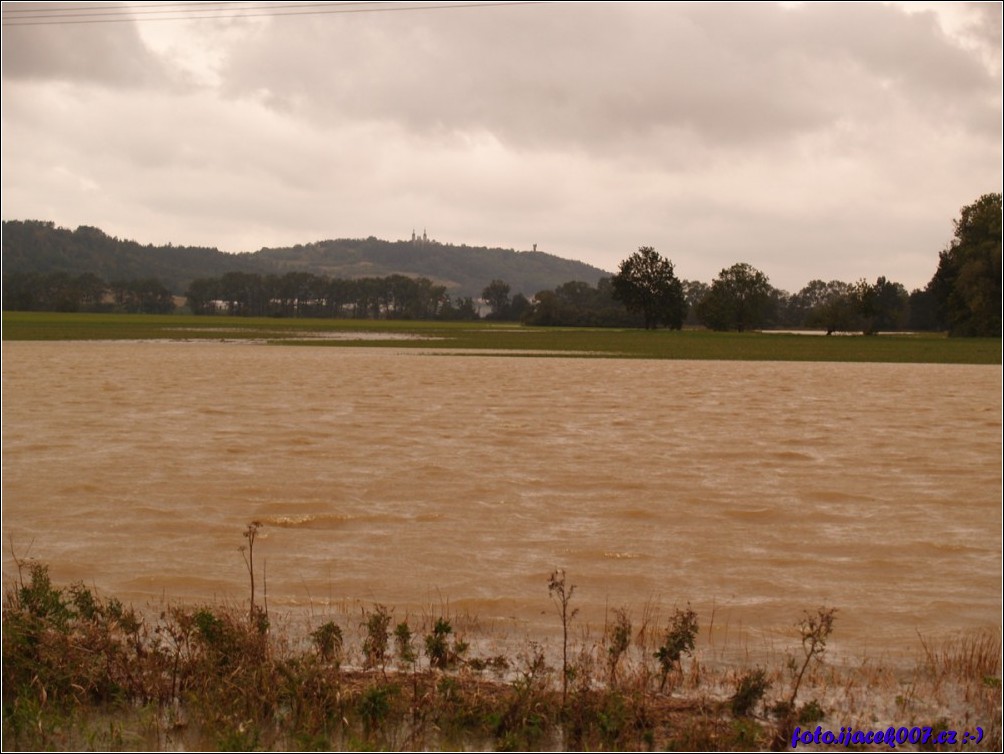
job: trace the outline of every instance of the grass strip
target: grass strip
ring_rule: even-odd
[[[379,347],[488,354],[698,360],[980,364],[1002,364],[1001,339],[953,338],[933,333],[866,336],[823,336],[761,332],[715,332],[703,330],[655,331],[596,328],[561,328],[527,327],[515,323],[406,321],[400,320],[341,320],[215,317],[183,315],[130,315],[3,312],[3,341],[49,341],[136,340],[264,342],[277,345],[324,347]]]

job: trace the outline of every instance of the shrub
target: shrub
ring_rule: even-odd
[[[381,685],[370,687],[364,690],[358,704],[359,714],[363,721],[365,731],[370,734],[389,714],[391,707],[390,698],[398,692],[397,686]]]
[[[330,621],[323,624],[310,635],[321,659],[326,662],[333,662],[336,666],[340,664],[343,644],[343,636],[340,626]]]
[[[413,639],[411,630],[407,622],[403,621],[396,626],[394,632],[397,654],[400,664],[405,667],[413,665],[417,660],[417,654],[412,643]]]
[[[832,631],[835,617],[836,609],[820,607],[814,614],[806,611],[798,626],[805,658],[795,680],[789,702],[793,709],[799,687],[808,666],[813,659],[820,660],[825,651],[827,639]]]
[[[431,667],[445,670],[455,665],[461,658],[468,648],[468,644],[456,637],[451,648],[448,638],[453,632],[452,624],[446,618],[440,617],[436,621],[432,632],[425,637],[426,653],[429,659]]]
[[[570,624],[578,612],[578,609],[569,610],[569,604],[576,588],[575,584],[566,586],[566,577],[564,569],[557,569],[550,575],[548,586],[549,594],[557,609],[562,623],[562,700],[563,706],[567,701],[568,684],[571,671],[568,662],[568,635]]]
[[[797,722],[802,725],[807,725],[819,722],[824,719],[826,714],[816,699],[813,699],[801,707],[798,712]]]
[[[619,608],[614,611],[615,621],[608,629],[607,636],[608,645],[607,647],[609,672],[611,684],[616,683],[618,664],[630,645],[632,624],[625,608]]]
[[[665,688],[668,676],[672,669],[679,666],[682,654],[691,654],[695,646],[695,641],[698,631],[697,614],[688,606],[686,610],[676,610],[666,631],[663,643],[653,656],[658,660],[661,672],[660,691]]]
[[[376,604],[372,613],[367,614],[365,625],[367,633],[363,646],[365,668],[380,667],[382,671],[385,667],[389,636],[389,629],[391,617],[385,605]]]
[[[738,679],[736,690],[730,701],[732,713],[736,717],[748,717],[763,697],[770,684],[763,668],[758,667],[745,673]]]

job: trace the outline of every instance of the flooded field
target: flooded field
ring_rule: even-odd
[[[626,606],[638,620],[655,606],[664,614],[690,601],[706,625],[741,633],[744,650],[757,653],[789,639],[801,611],[825,605],[839,609],[833,648],[855,656],[887,655],[920,646],[918,638],[1001,624],[1001,367],[990,366],[658,361],[442,355],[360,348],[291,348],[215,343],[24,343],[3,344],[3,576],[11,578],[14,554],[47,561],[57,582],[80,580],[141,606],[172,602],[247,600],[242,531],[254,519],[264,524],[254,555],[264,569],[269,609],[323,615],[341,605],[378,602],[393,606],[399,616],[449,608],[518,634],[552,631],[557,625],[545,584],[554,567],[566,568],[584,624],[601,625],[608,608]]]

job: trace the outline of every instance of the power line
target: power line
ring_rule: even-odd
[[[51,9],[47,8],[11,11],[6,11],[8,15],[13,12],[24,14],[10,20],[68,18],[83,18],[107,16],[129,18],[140,15],[183,13],[219,13],[229,10],[236,12],[293,8],[309,8],[338,6],[375,5],[377,2],[342,2],[324,3],[320,2],[296,4],[286,3],[275,5],[253,4],[245,8],[225,8],[212,6],[233,5],[237,3],[182,3],[164,4],[155,8],[144,6],[128,6],[125,11],[122,6],[90,6],[78,9],[70,8]],[[185,6],[197,6],[189,8]]]
[[[81,14],[70,14],[66,16],[45,15],[43,20],[24,20],[32,17],[22,16],[2,22],[5,27],[92,24],[109,23],[163,21],[178,21],[315,15],[351,14],[385,12],[409,12],[434,10],[471,9],[546,4],[549,0],[519,0],[521,1],[452,3],[429,5],[398,5],[392,6],[388,3],[354,3],[285,5],[277,6],[260,6],[234,10],[238,12],[221,15],[181,15],[173,17],[148,17],[138,18],[129,14],[107,18],[85,17]],[[299,10],[292,12],[244,12],[264,9],[301,8],[324,8],[315,10]],[[350,5],[374,5],[378,7],[344,7]],[[175,12],[181,13],[201,12],[192,10]],[[74,20],[52,20],[55,18],[68,18]],[[115,16],[115,14],[91,14],[93,15]],[[219,12],[224,9],[214,9],[208,12]]]
[[[83,7],[79,5],[69,6],[56,6],[48,3],[41,7],[36,3],[18,3],[18,5],[32,5],[27,8],[11,7],[14,3],[8,2],[3,5],[3,11],[4,15],[17,14],[43,14],[81,12],[99,10],[116,10],[123,13],[125,9],[135,9],[143,6],[132,5],[125,3],[104,6],[90,5]],[[218,0],[214,2],[201,2],[157,3],[158,7],[167,8],[182,8],[193,6],[236,5],[239,0]]]

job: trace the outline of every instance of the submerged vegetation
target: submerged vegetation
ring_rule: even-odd
[[[473,650],[471,626],[446,612],[394,621],[393,610],[379,603],[343,625],[329,619],[304,636],[284,628],[260,605],[170,606],[148,617],[79,583],[63,588],[53,585],[45,564],[18,560],[18,575],[5,589],[3,615],[3,734],[5,750],[66,749],[368,750],[381,749],[707,750],[788,749],[795,726],[871,729],[898,726],[985,731],[978,749],[1000,748],[1000,633],[982,633],[937,646],[926,643],[924,656],[908,678],[875,667],[841,668],[822,661],[827,639],[834,628],[834,609],[821,608],[798,623],[803,657],[779,668],[729,666],[695,649],[700,619],[691,608],[677,609],[664,625],[650,609],[636,626],[626,607],[613,610],[600,640],[568,639],[577,612],[570,607],[576,589],[556,570],[545,585],[560,617],[563,641],[557,654],[534,642],[491,657]],[[249,577],[255,575],[249,551],[254,525],[247,529]]]

